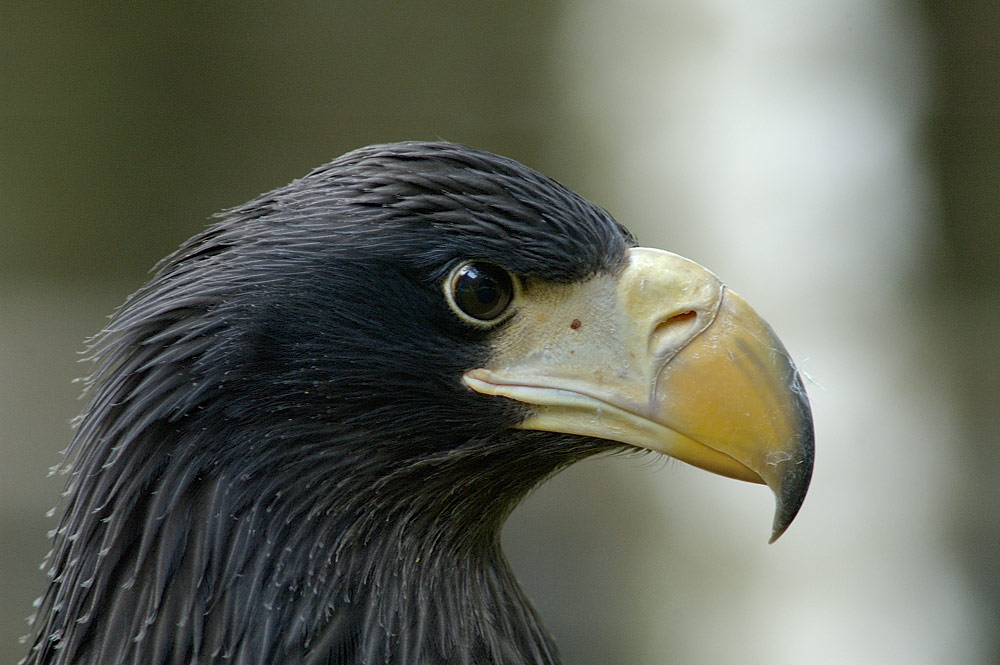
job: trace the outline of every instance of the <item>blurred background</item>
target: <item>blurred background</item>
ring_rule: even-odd
[[[510,558],[561,646],[566,663],[1000,664],[1000,362],[995,346],[1000,334],[1000,3],[878,0],[741,0],[512,1],[503,3],[183,3],[117,7],[68,2],[0,3],[0,662],[16,663],[32,602],[45,585],[39,568],[63,478],[46,476],[70,437],[69,421],[79,410],[79,351],[159,259],[208,223],[211,214],[294,179],[341,153],[372,142],[446,138],[506,154],[554,177],[608,209],[646,244],[672,250],[705,264],[746,297],[773,324],[807,376],[817,427],[817,463],[812,490],[796,523],[776,545],[766,546],[772,507],[768,491],[648,457],[599,459],[579,464],[542,487],[516,512],[504,533]]]

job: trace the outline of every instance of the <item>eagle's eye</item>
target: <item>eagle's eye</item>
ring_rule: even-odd
[[[446,284],[446,294],[452,307],[461,318],[478,325],[496,323],[508,309],[514,299],[515,291],[514,278],[503,268],[495,264],[479,261],[462,263],[453,271]]]

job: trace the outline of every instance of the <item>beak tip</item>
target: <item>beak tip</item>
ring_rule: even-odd
[[[776,511],[773,522],[772,529],[768,544],[774,544],[785,532],[794,518],[794,513],[790,516],[779,507]]]
[[[774,488],[776,504],[771,536],[768,544],[774,543],[787,529],[798,513],[803,503],[811,481],[814,454],[813,435],[810,420],[810,426],[805,436],[800,455],[796,460],[787,462],[777,487]]]

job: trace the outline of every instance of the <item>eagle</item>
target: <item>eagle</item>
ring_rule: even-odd
[[[786,530],[805,498],[813,463],[813,426],[805,390],[791,358],[767,323],[712,272],[674,253],[643,247],[611,215],[558,183],[510,159],[449,142],[405,142],[360,148],[223,215],[160,263],[150,281],[131,296],[92,341],[88,399],[67,452],[68,481],[46,566],[50,582],[34,613],[26,665],[300,664],[305,665],[552,665],[560,662],[556,646],[513,575],[500,546],[503,523],[524,496],[553,473],[592,455],[639,449],[660,453],[715,473],[769,486],[776,498],[772,540]]]

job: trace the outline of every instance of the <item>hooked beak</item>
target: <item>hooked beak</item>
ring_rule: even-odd
[[[768,485],[777,497],[771,543],[783,533],[798,512],[809,486],[813,461],[813,425],[808,400],[800,378],[788,354],[770,327],[745,301],[700,265],[671,253],[647,248],[632,248],[625,268],[614,276],[598,276],[580,284],[534,287],[496,342],[490,365],[468,371],[462,379],[476,392],[518,400],[534,408],[518,427],[602,438],[657,451],[720,475]]]

